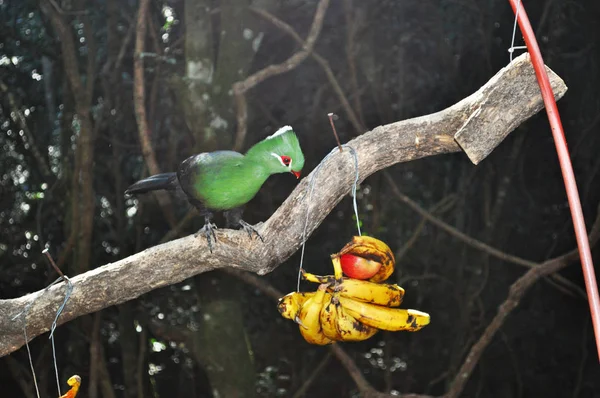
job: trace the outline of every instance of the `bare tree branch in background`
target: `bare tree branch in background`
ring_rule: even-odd
[[[331,352],[328,352],[314,369],[311,373],[309,377],[304,381],[302,385],[294,394],[292,398],[303,398],[310,387],[313,383],[323,371],[330,361],[332,354]]]
[[[72,210],[73,220],[71,234],[77,233],[76,248],[76,259],[73,263],[73,272],[78,273],[84,272],[89,269],[91,257],[91,247],[95,202],[93,182],[94,142],[92,117],[90,112],[92,103],[91,88],[93,84],[89,82],[95,80],[95,66],[94,39],[89,25],[84,31],[85,40],[91,44],[86,71],[87,86],[82,85],[82,77],[79,72],[78,51],[70,25],[65,19],[64,15],[55,8],[55,4],[48,0],[41,0],[40,5],[42,10],[49,18],[60,40],[64,70],[75,102],[75,109],[80,127],[80,131],[77,143],[76,156],[78,160],[77,174],[73,176]],[[89,18],[84,25],[90,24]]]
[[[0,80],[0,90],[8,99],[11,110],[14,114],[14,118],[18,121],[20,127],[26,135],[26,141],[29,145],[31,153],[35,159],[38,169],[44,178],[50,183],[55,179],[46,160],[47,157],[42,155],[32,133],[27,124],[26,118],[22,111],[21,111],[13,94],[8,88],[4,81]]]
[[[401,192],[396,183],[387,171],[384,175],[396,198],[403,202],[420,215],[426,220],[437,226],[454,237],[477,249],[501,260],[531,269],[539,266],[540,263],[515,256],[502,251],[495,248],[462,232],[438,218],[420,206],[413,200]],[[580,296],[587,299],[587,296],[583,290],[572,282],[558,274],[551,275],[549,277],[575,291]]]
[[[291,71],[306,59],[313,49],[322,27],[324,19],[330,0],[320,0],[315,13],[313,21],[306,42],[301,43],[303,48],[282,63],[268,66],[239,82],[233,83],[233,91],[235,98],[237,109],[237,131],[233,150],[240,151],[244,142],[247,131],[247,104],[245,96],[246,92],[268,78]]]
[[[360,124],[365,125],[362,104],[360,98],[360,91],[358,85],[358,80],[356,62],[356,56],[358,52],[356,45],[358,41],[356,37],[360,28],[364,26],[364,22],[360,16],[358,9],[355,9],[352,3],[352,0],[344,0],[343,2],[345,18],[346,38],[346,42],[345,49],[347,62],[350,73],[350,83],[352,90],[352,94],[354,105],[354,110],[356,111]]]
[[[144,51],[147,27],[146,19],[148,18],[149,8],[148,10],[149,0],[140,0],[137,19],[134,61],[134,103],[135,113],[142,152],[148,170],[151,175],[159,174],[160,170],[152,144],[151,139],[151,130],[147,118],[145,100],[144,63]],[[154,192],[167,221],[173,228],[176,224],[176,221],[168,194],[162,190]]]
[[[455,398],[460,397],[463,390],[482,354],[485,349],[490,343],[495,335],[502,326],[511,312],[518,306],[520,301],[532,285],[545,276],[552,274],[562,269],[571,263],[577,261],[579,254],[578,250],[576,249],[568,253],[550,260],[544,262],[531,269],[513,283],[510,288],[508,296],[504,302],[500,305],[497,313],[478,340],[471,348],[462,365],[458,371],[451,385],[450,389],[444,396],[444,398]],[[600,207],[599,205],[596,219],[590,230],[589,238],[591,248],[600,240]]]
[[[335,76],[327,60],[313,50],[310,54],[321,67],[325,73],[346,114],[346,115],[358,134],[360,134],[366,131],[366,127],[362,124],[354,111]],[[267,11],[259,8],[250,7],[251,10],[260,16],[264,18],[289,35],[299,44],[306,48],[306,45],[304,41],[292,27],[279,19]]]

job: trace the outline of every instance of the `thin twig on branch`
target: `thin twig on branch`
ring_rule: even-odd
[[[217,233],[217,244],[213,253],[208,250],[206,240],[189,236],[156,246],[116,262],[88,271],[71,279],[74,287],[71,297],[59,320],[59,325],[82,315],[130,300],[157,288],[180,282],[194,275],[220,268],[236,268],[260,274],[269,273],[294,253],[301,246],[308,205],[311,213],[306,226],[307,237],[311,234],[344,196],[350,193],[355,174],[353,157],[348,150],[340,154],[337,150],[323,162],[314,180],[314,189],[309,204],[306,195],[309,182],[313,179],[313,172],[301,181],[287,199],[267,221],[256,226],[265,242],[250,238],[242,231],[219,229]],[[498,130],[513,129],[515,119],[523,121],[535,111],[541,109],[541,99],[535,96],[496,96],[492,101],[487,94],[505,90],[524,92],[523,85],[537,85],[527,58],[523,56],[501,71],[477,92],[449,108],[433,114],[380,126],[346,143],[357,152],[360,181],[374,173],[398,163],[435,155],[461,151],[453,137],[475,113],[490,106],[503,115],[488,129],[478,132],[483,135],[497,136]],[[64,297],[65,284],[58,284],[45,293],[37,292],[16,299],[0,300],[0,328],[4,337],[0,340],[0,357],[9,353],[24,345],[22,324],[10,320],[28,304],[35,300],[27,316],[28,335],[34,337],[48,330],[55,314]],[[553,87],[560,97],[567,90],[560,78],[553,74]]]

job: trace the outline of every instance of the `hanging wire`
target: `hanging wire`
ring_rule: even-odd
[[[63,311],[68,301],[73,290],[73,285],[69,278],[64,275],[62,275],[49,285],[28,304],[26,306],[23,311],[15,315],[12,319],[13,321],[22,316],[23,316],[23,328],[25,343],[27,350],[30,366],[32,373],[37,397],[40,398],[40,394],[30,349],[28,342],[26,317],[33,304],[53,286],[59,282],[64,281],[67,283],[67,287],[64,299],[57,312],[51,327],[51,332],[49,338],[51,341],[53,356],[53,361],[57,385],[58,394],[59,398],[61,396],[60,381],[58,370],[54,336],[54,332],[57,326],[57,322],[60,315]]]
[[[29,309],[34,302],[29,303],[23,311],[12,318],[13,322],[17,318],[23,313],[23,330],[28,357],[30,366],[32,373],[34,384],[35,389],[37,398],[40,398],[39,387],[38,387],[36,375],[32,359],[30,348],[28,343],[27,328],[27,324],[26,320]]]
[[[63,274],[60,279],[66,281],[67,287],[64,300],[63,301],[57,312],[51,328],[50,337],[52,347],[53,359],[58,392],[58,396],[61,397],[60,383],[55,346],[54,333],[57,326],[57,322],[67,303],[73,290],[73,286],[72,283],[68,277]]]
[[[327,154],[314,171],[309,182],[307,204],[305,222],[302,237],[302,243],[300,263],[298,274],[297,287],[297,291],[300,291],[301,274],[303,269],[303,264],[306,242],[306,236],[310,212],[310,207],[312,195],[315,183],[315,178],[323,165],[329,157],[336,153],[336,148]],[[353,208],[356,220],[356,224],[359,235],[362,235],[360,227],[360,222],[357,203],[356,194],[359,178],[358,156],[354,148],[344,143],[341,148],[348,148],[353,156],[355,171],[355,176],[352,188]]]
[[[513,60],[513,54],[515,49],[527,49],[527,46],[514,46],[515,42],[516,33],[517,27],[517,23],[519,10],[519,6],[521,2],[521,0],[518,1],[517,10],[515,16],[512,35],[511,46],[508,50],[511,63]]]
[[[362,236],[360,225],[360,221],[358,211],[357,201],[357,197],[356,193],[358,184],[359,176],[358,157],[353,147],[347,146],[350,150],[352,154],[354,159],[355,173],[355,177],[354,182],[352,188],[353,206],[358,234],[360,236]]]
[[[62,303],[57,312],[54,320],[51,327],[50,338],[52,347],[53,359],[58,392],[59,397],[61,396],[60,385],[60,378],[59,378],[57,362],[55,346],[54,333],[57,326],[57,322],[60,315],[64,309],[73,289],[72,283],[68,277],[64,275],[61,269],[59,268],[50,254],[48,248],[45,248],[42,253],[46,256],[47,259],[50,264],[60,276],[58,280],[64,280],[67,284],[67,288],[65,293],[65,297]]]

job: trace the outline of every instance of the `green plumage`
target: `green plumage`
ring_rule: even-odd
[[[245,155],[232,151],[218,151],[196,155],[189,158],[182,163],[177,174],[179,182],[184,191],[189,197],[201,202],[207,208],[213,210],[226,210],[242,206],[253,198],[270,175],[284,172],[301,171],[304,164],[304,158],[296,136],[291,128],[283,133],[268,138],[254,145]],[[287,156],[292,160],[289,168],[282,163],[281,156]]]
[[[242,154],[231,151],[218,151],[210,153],[203,153],[187,159],[181,166],[178,176],[183,189],[186,194],[201,202],[206,208],[214,210],[226,210],[242,206],[252,199],[266,180],[270,175],[264,166],[259,163],[250,161]]]
[[[278,173],[290,172],[298,177],[304,165],[304,157],[297,138],[290,126],[285,126],[272,135],[254,145],[245,155],[232,151],[218,151],[194,155],[182,162],[177,173],[165,173],[149,177],[134,184],[125,191],[129,194],[138,194],[160,189],[173,190],[179,187],[184,191],[188,199],[205,217],[206,224],[203,230],[210,244],[210,235],[215,236],[211,222],[212,211],[226,211],[228,222],[241,226],[248,231],[257,232],[241,219],[241,208],[254,197],[270,175]]]

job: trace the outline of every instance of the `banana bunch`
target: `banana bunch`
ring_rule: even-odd
[[[338,341],[363,341],[373,336],[378,330],[399,331],[418,331],[430,322],[429,314],[416,310],[395,308],[401,304],[404,294],[404,289],[398,285],[378,283],[385,280],[393,273],[395,261],[392,252],[384,242],[370,237],[356,237],[339,252],[331,256],[335,275],[321,276],[303,272],[303,279],[320,284],[316,292],[293,292],[279,299],[278,309],[282,316],[297,322],[300,332],[307,342],[317,345],[326,345]]]

